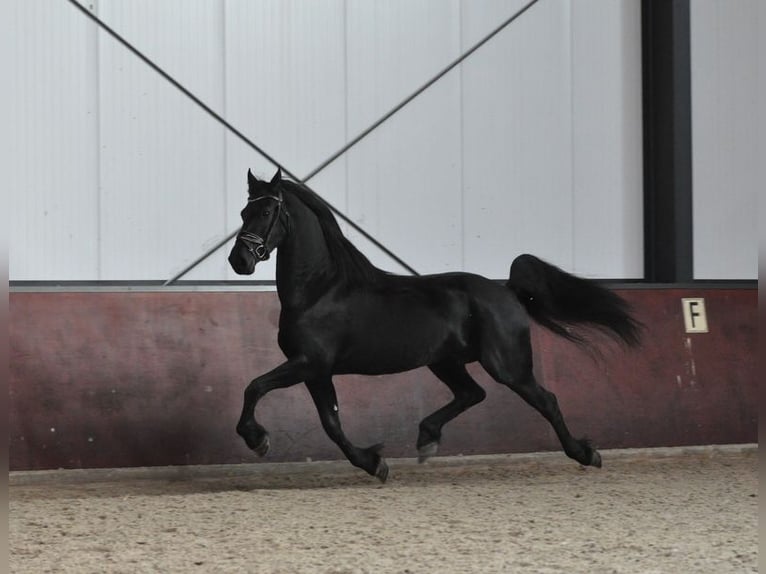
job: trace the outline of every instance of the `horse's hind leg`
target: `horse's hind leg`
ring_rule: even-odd
[[[466,370],[464,364],[456,363],[441,363],[428,366],[434,374],[450,388],[454,395],[454,399],[449,403],[424,419],[420,422],[417,443],[419,462],[423,462],[438,451],[442,427],[448,422],[472,406],[482,401],[486,395],[485,391],[476,383]]]
[[[587,439],[575,439],[570,433],[559,408],[556,396],[536,382],[532,368],[532,352],[528,328],[517,330],[510,338],[511,344],[497,345],[490,343],[482,352],[481,363],[485,370],[496,380],[512,389],[547,419],[554,429],[566,454],[583,465],[601,467],[601,458],[597,450],[593,448]]]
[[[306,381],[306,385],[316,406],[322,425],[326,433],[339,447],[353,465],[363,469],[371,475],[375,476],[384,483],[388,476],[388,467],[384,459],[380,454],[383,445],[379,444],[364,449],[354,446],[346,437],[341,426],[338,409],[338,403],[334,386],[330,377],[325,377]]]

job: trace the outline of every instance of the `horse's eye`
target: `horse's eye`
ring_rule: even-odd
[[[270,211],[268,210],[264,210],[262,214],[265,218],[266,217],[270,215]]]

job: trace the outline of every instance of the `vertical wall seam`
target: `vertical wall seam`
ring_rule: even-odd
[[[467,239],[465,233],[466,226],[465,221],[466,196],[465,183],[465,149],[464,134],[465,120],[464,115],[465,111],[464,98],[464,68],[462,63],[458,69],[459,95],[459,127],[460,161],[459,170],[460,192],[460,216],[459,220],[460,230],[460,269],[466,271],[466,247]],[[459,53],[463,52],[463,0],[458,0],[458,27]]]
[[[228,79],[227,68],[227,34],[226,19],[227,15],[226,6],[226,0],[221,0],[221,87],[221,114],[225,119],[228,115],[227,110],[227,83]],[[229,232],[227,224],[227,215],[229,211],[227,183],[228,147],[227,148],[228,135],[225,128],[221,126],[222,138],[222,185],[221,185],[223,201],[222,233],[224,236]],[[224,268],[224,276],[227,272]]]
[[[93,100],[94,105],[95,139],[96,156],[95,167],[95,172],[96,229],[96,275],[98,279],[103,279],[103,270],[102,264],[103,256],[103,240],[102,226],[103,222],[102,213],[103,204],[102,199],[103,188],[102,167],[102,139],[101,84],[100,44],[101,32],[97,26],[89,26],[95,36],[93,44],[94,52],[91,63],[94,72],[95,92]],[[92,10],[100,17],[98,0],[92,0]]]
[[[345,142],[349,142],[349,88],[348,65],[348,4],[347,0],[343,0],[343,49],[344,71],[344,138]],[[347,153],[343,158],[345,175],[344,180],[344,190],[345,212],[349,213],[349,217],[353,218],[353,214],[350,214],[350,180],[349,156]]]
[[[570,194],[571,204],[570,211],[571,256],[571,264],[573,270],[579,272],[576,237],[577,237],[576,228],[577,221],[576,212],[577,186],[576,137],[575,132],[576,128],[575,113],[575,59],[574,54],[575,48],[574,33],[573,3],[567,3],[568,16],[569,44],[570,112]]]

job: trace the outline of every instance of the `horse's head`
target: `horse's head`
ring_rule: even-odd
[[[276,173],[269,182],[258,180],[248,169],[248,201],[241,213],[243,224],[228,259],[235,272],[242,275],[251,275],[257,262],[267,260],[271,252],[281,243],[287,232],[286,220],[287,216],[281,186],[281,168]]]

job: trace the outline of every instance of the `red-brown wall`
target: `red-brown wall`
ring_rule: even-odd
[[[279,307],[275,292],[14,292],[10,294],[10,470],[252,462],[256,459],[234,432],[245,384],[283,360],[276,341]],[[572,433],[590,437],[602,448],[757,442],[756,390],[757,291],[753,289],[646,289],[620,290],[648,328],[643,348],[630,351],[607,345],[600,360],[539,328],[532,330],[538,380],[556,394]],[[350,439],[361,446],[385,441],[387,456],[414,456],[418,421],[450,400],[449,391],[425,369],[394,376],[378,377],[345,376],[336,378],[342,421]],[[510,391],[489,379],[477,365],[470,368],[488,392],[488,399],[445,427],[441,454],[502,453],[560,449],[548,424]],[[343,456],[324,434],[304,386],[271,392],[258,406],[259,421],[270,431],[272,448],[267,461],[338,459]],[[710,333],[685,334],[680,298],[705,297]]]

